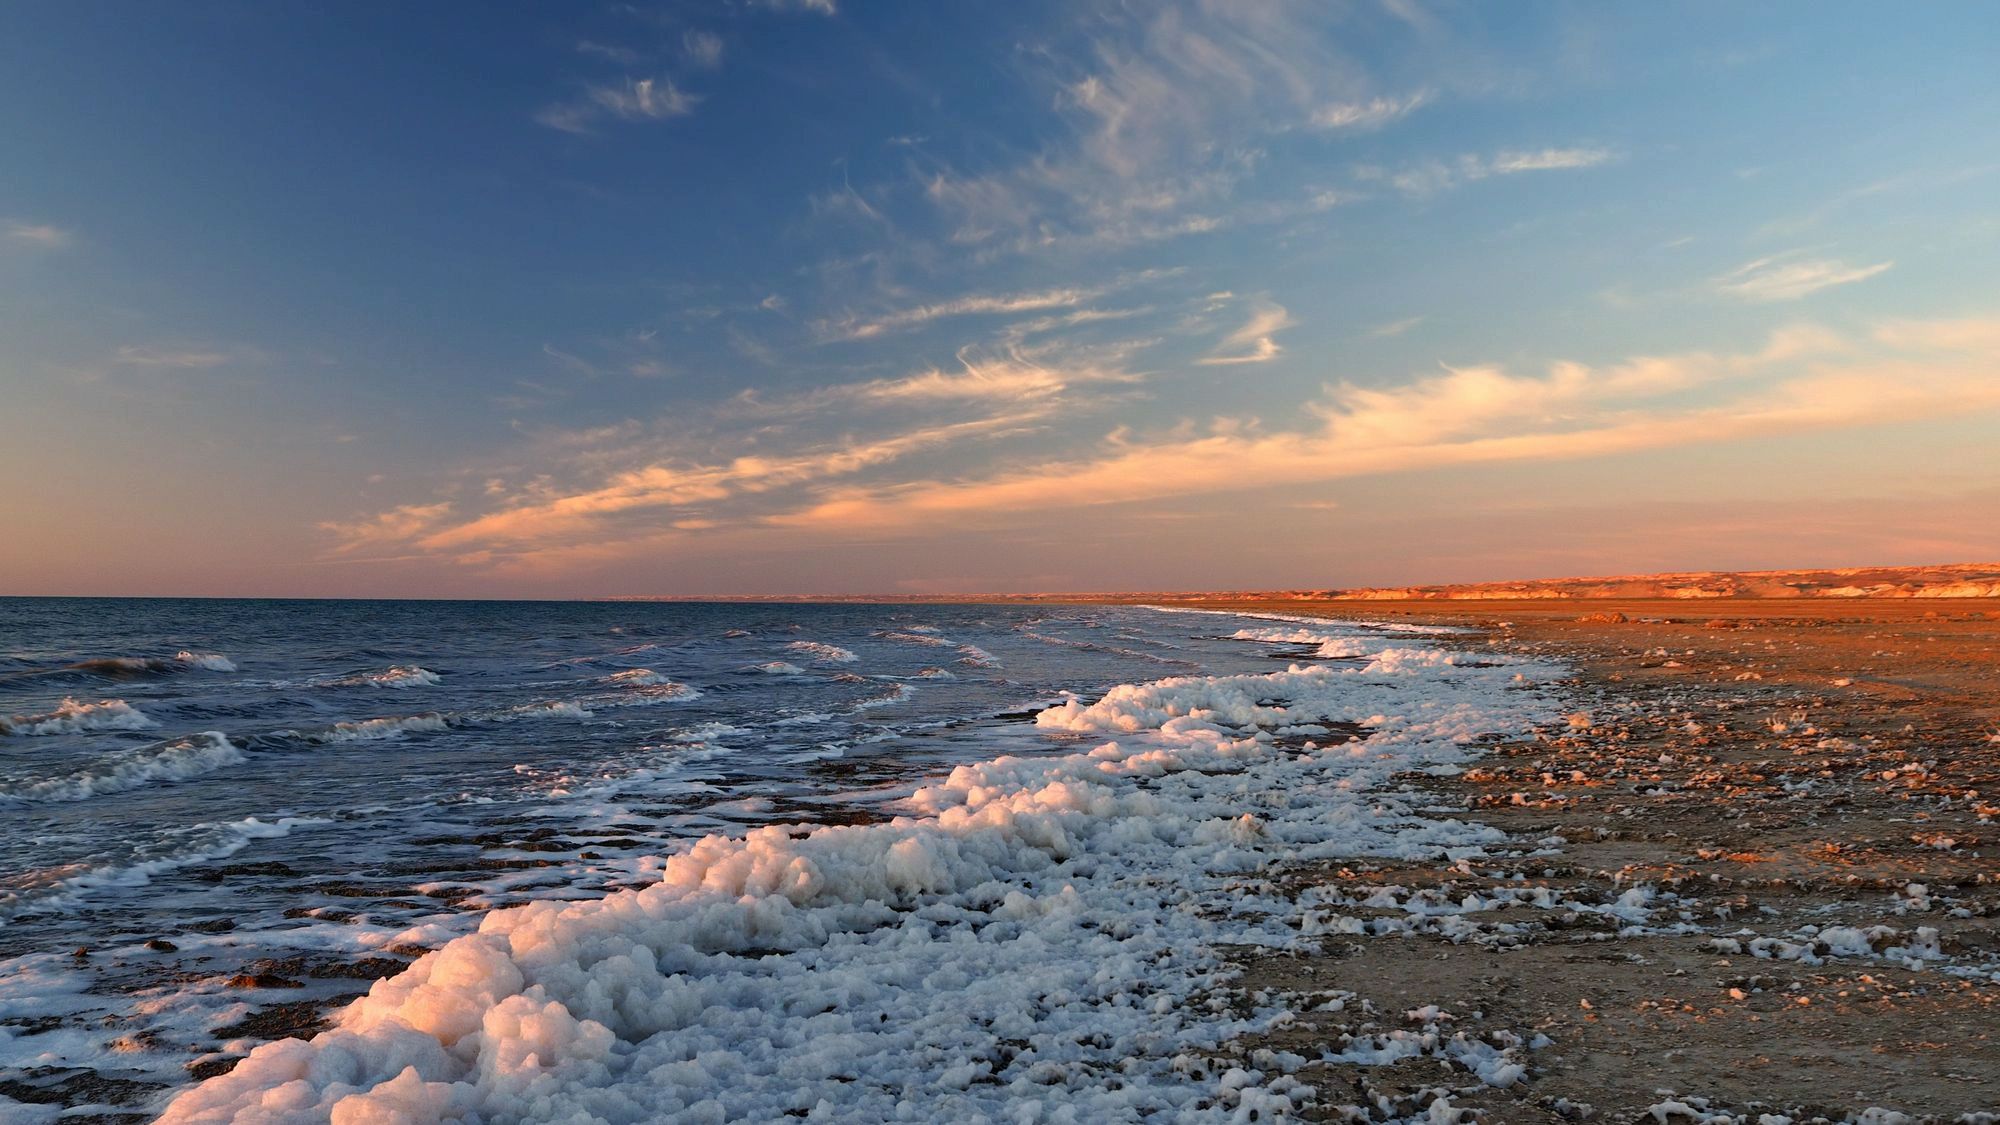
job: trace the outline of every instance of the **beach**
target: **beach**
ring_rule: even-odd
[[[1963,600],[1354,601],[1263,597],[1138,604],[409,606],[311,610],[353,650],[310,654],[285,641],[264,606],[158,607],[157,624],[77,634],[96,606],[46,606],[48,644],[11,654],[8,812],[43,835],[16,841],[0,1007],[0,1106],[23,1120],[315,1121],[964,1120],[1870,1122],[1985,1120],[2000,1090],[1991,1005],[2000,988],[1993,865],[2000,618]]]
[[[1561,725],[1502,747],[1458,777],[1422,781],[1438,800],[1507,833],[1510,842],[1474,864],[1300,864],[1284,877],[1292,887],[1335,899],[1341,936],[1318,955],[1247,958],[1243,988],[1353,993],[1338,1012],[1302,1012],[1298,1024],[1242,1046],[1314,1055],[1328,1041],[1394,1049],[1395,1034],[1546,1036],[1527,1081],[1508,1089],[1470,1087],[1423,1051],[1392,1067],[1325,1063],[1298,1072],[1320,1090],[1325,1119],[1344,1120],[1339,1103],[1417,1108],[1442,1087],[1495,1121],[1985,1121],[2000,1104],[2000,981],[1996,981],[2000,772],[2000,615],[1975,601],[1661,600],[1395,603],[1332,606],[1251,601],[1265,610],[1468,626],[1461,643],[1564,661],[1572,710]],[[1629,911],[1610,915],[1575,908],[1631,896]],[[1552,890],[1543,904],[1526,901],[1523,886]]]

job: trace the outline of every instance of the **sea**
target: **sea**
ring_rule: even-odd
[[[1024,1119],[1016,1107],[1096,1106],[1085,1119],[1191,1116],[1255,1101],[1203,1094],[1172,1059],[1211,1033],[1197,1020],[1148,1016],[1182,1043],[1128,1038],[1097,1009],[1129,1003],[1062,984],[1037,1003],[1077,1015],[1060,1050],[1015,1031],[963,1043],[934,1000],[990,956],[959,963],[937,952],[987,933],[977,919],[1019,912],[1032,963],[1089,962],[1033,925],[1098,939],[1117,928],[1056,915],[1096,885],[1153,888],[1119,908],[1176,957],[1192,956],[1165,879],[1193,855],[1183,892],[1239,869],[1256,833],[1225,807],[1262,761],[1275,771],[1258,782],[1314,799],[1284,771],[1317,752],[1346,793],[1381,783],[1344,742],[1383,733],[1385,767],[1441,769],[1532,716],[1506,699],[1538,670],[1462,660],[1421,631],[1124,606],[77,599],[0,599],[0,1120],[49,1121],[66,1112],[143,1121],[205,1078],[228,1113],[174,1101],[186,1120],[325,1120],[342,1097],[378,1096],[413,1120],[575,1120]],[[1294,831],[1295,848],[1477,847],[1480,832],[1374,795],[1319,844]],[[918,995],[945,1044],[921,1073],[950,1073],[938,1091],[897,1068],[922,1041],[854,1042],[816,1071],[799,1046],[879,1001],[885,1027]],[[564,975],[603,971],[605,934],[644,945],[629,980],[738,982],[683,1011],[643,1014]],[[673,1097],[632,1100],[635,1061],[678,1035],[734,1019],[732,1004],[777,1022],[672,1050],[678,1077],[646,1064]],[[864,970],[819,962],[844,943],[884,941],[926,910],[937,915]],[[465,995],[440,991],[450,970],[476,977],[478,1019],[454,1031],[424,1022]],[[399,976],[395,1019],[341,1021],[345,1001]],[[1088,1069],[1102,1052],[1145,1056],[1110,1103]],[[551,1026],[490,1021],[523,995],[544,1006],[580,987]],[[540,1036],[542,1049],[498,1068],[469,1043]],[[1014,1075],[994,1052],[1004,1041],[1071,1070]],[[333,1026],[354,1042],[322,1035],[310,1063],[262,1046]],[[308,1090],[260,1118],[237,1110],[289,1081]],[[606,915],[660,897],[651,930]],[[1259,823],[1288,823],[1285,803],[1260,794]],[[501,916],[553,927],[534,948]],[[387,1028],[418,1036],[419,1050],[386,1046]],[[781,1013],[805,989],[825,1011]],[[1246,923],[1231,940],[1289,940]],[[508,964],[479,961],[508,933]],[[1213,984],[1215,965],[1196,959],[1186,974]],[[1142,988],[1179,1002],[1194,985]],[[897,977],[912,956],[927,984]],[[1101,1045],[1075,1029],[1105,1026]]]

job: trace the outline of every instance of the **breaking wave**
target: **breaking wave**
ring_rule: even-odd
[[[301,733],[301,737],[312,742],[326,744],[398,740],[413,732],[434,732],[448,730],[450,725],[444,716],[432,712],[414,715],[383,717],[364,720],[338,722],[324,729]]]
[[[48,713],[17,715],[0,719],[0,735],[36,736],[73,734],[104,730],[143,730],[156,728],[159,724],[118,698],[91,703],[66,697],[56,709]]]
[[[819,642],[802,640],[789,643],[786,647],[788,651],[800,654],[820,663],[854,663],[858,658],[854,652],[838,646]]]
[[[11,887],[0,887],[0,920],[30,904],[39,908],[103,887],[127,888],[147,885],[155,875],[235,854],[254,841],[285,836],[297,828],[332,823],[323,817],[282,817],[271,820],[249,817],[233,822],[195,825],[174,850],[125,863],[100,865],[72,864],[31,874],[40,877]]]
[[[1364,640],[1300,628],[1291,629],[1265,628],[1244,628],[1232,633],[1229,639],[1316,646],[1315,656],[1327,659],[1349,658],[1362,655],[1369,651],[1369,645]]]
[[[328,686],[371,686],[381,688],[405,688],[439,685],[443,680],[438,674],[416,665],[402,665],[383,670],[357,673],[326,682]]]
[[[89,767],[60,777],[0,783],[0,804],[26,804],[79,801],[106,794],[128,791],[157,782],[186,780],[246,761],[241,751],[221,732],[210,731],[135,751],[108,757]]]

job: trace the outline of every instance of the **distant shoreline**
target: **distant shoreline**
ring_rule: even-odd
[[[1642,575],[1575,577],[1455,584],[1275,590],[1209,591],[998,592],[955,594],[902,594],[610,595],[587,600],[615,602],[648,601],[747,603],[761,602],[858,604],[1185,603],[1304,602],[1308,603],[1487,602],[1546,602],[1662,599],[1680,602],[1794,600],[1949,599],[2000,598],[2000,563],[1961,563],[1920,566],[1748,571],[1672,572]]]

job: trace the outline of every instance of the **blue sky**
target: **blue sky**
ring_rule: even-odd
[[[1990,61],[2000,10],[1970,3],[1892,12],[1875,5],[1291,3],[904,5],[798,1],[726,4],[18,4],[0,19],[0,460],[16,485],[0,495],[0,592],[464,596],[1322,586],[1684,568],[1913,562],[2000,556],[2000,82]]]

